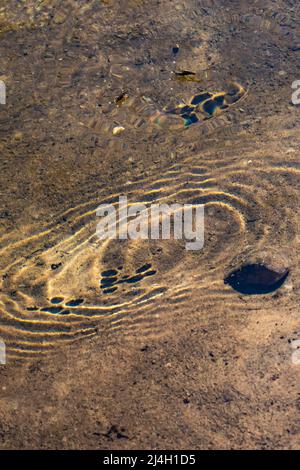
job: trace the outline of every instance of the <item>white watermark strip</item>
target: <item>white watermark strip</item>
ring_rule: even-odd
[[[292,354],[292,363],[295,365],[300,365],[300,340],[294,340],[291,342],[291,346],[294,351]]]

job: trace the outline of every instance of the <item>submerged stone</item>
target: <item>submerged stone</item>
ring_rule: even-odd
[[[84,299],[79,298],[79,299],[70,300],[70,301],[66,303],[66,306],[69,307],[76,307],[80,305],[84,302]]]

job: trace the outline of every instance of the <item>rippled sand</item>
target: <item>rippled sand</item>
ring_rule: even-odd
[[[258,1],[252,6],[243,1],[79,1],[18,2],[6,0],[0,10],[0,79],[7,83],[7,106],[0,106],[0,170],[1,192],[0,230],[0,337],[7,343],[7,366],[1,366],[0,444],[2,448],[169,448],[299,448],[300,367],[293,363],[291,342],[300,338],[299,307],[299,174],[300,108],[291,104],[292,82],[299,78],[299,4],[291,1]],[[98,204],[117,201],[124,193],[130,202],[145,202],[205,204],[205,243],[202,251],[186,251],[184,241],[124,241],[100,242],[95,235]],[[218,114],[184,128],[181,117],[162,114],[202,91],[225,91],[231,81],[239,83],[246,90],[245,97]],[[223,279],[244,263],[258,262],[289,269],[289,276],[281,288],[273,294],[248,296],[237,293]],[[118,281],[146,272],[135,282],[122,282],[111,292],[103,293],[103,273],[109,269]],[[177,71],[193,71],[192,80],[178,80]],[[116,125],[125,128],[120,134],[112,134]]]

